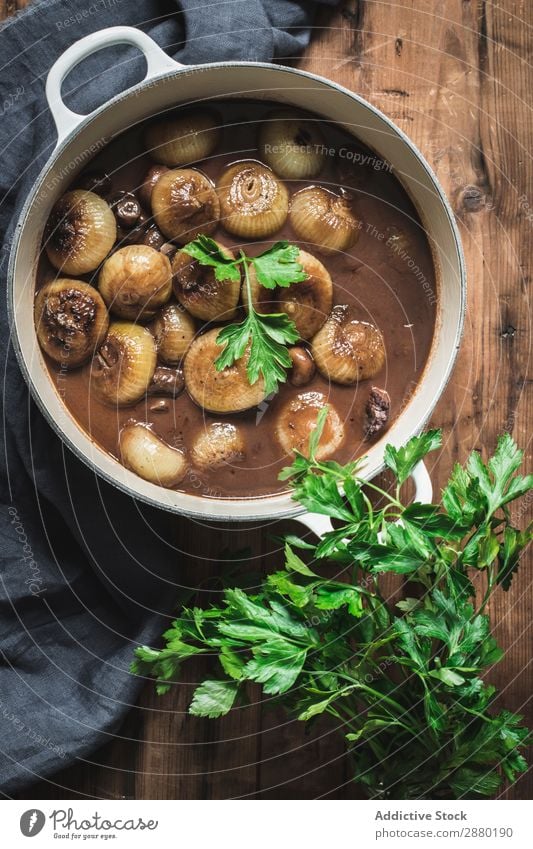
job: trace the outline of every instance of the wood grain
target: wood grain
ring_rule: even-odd
[[[463,460],[471,449],[493,450],[498,434],[507,429],[531,455],[532,393],[528,367],[531,339],[529,290],[533,224],[528,213],[533,203],[533,182],[530,153],[533,118],[528,102],[532,86],[530,55],[533,9],[528,0],[492,2],[421,0],[351,0],[334,11],[323,11],[315,22],[312,42],[298,66],[334,80],[366,97],[405,130],[429,160],[452,202],[461,227],[469,275],[469,307],[464,340],[455,373],[433,416],[432,424],[445,428],[445,447],[430,469],[437,490],[442,486],[454,461]],[[174,694],[158,700],[148,686],[115,740],[88,759],[35,786],[26,798],[72,798],[76,795],[103,798],[279,798],[356,797],[340,740],[330,725],[318,725],[312,735],[258,701],[218,723],[190,718],[184,715],[190,688],[185,685]],[[506,656],[490,676],[502,691],[501,704],[524,713],[533,726],[531,640],[533,585],[527,558],[509,593],[496,595],[491,610]],[[250,545],[257,565],[276,562],[270,528],[198,532],[189,522],[177,526],[180,546],[191,555],[183,579],[197,582],[217,570],[206,558],[215,558],[223,548]],[[510,798],[532,798],[533,780],[530,772],[506,794]],[[0,19],[25,3],[1,2]],[[198,680],[202,668],[189,665],[190,681]],[[517,516],[521,524],[529,517]]]

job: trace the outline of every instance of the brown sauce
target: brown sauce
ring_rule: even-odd
[[[166,411],[153,410],[159,399],[151,396],[130,407],[112,408],[98,401],[89,390],[90,364],[68,372],[47,357],[49,373],[70,413],[97,444],[118,459],[118,439],[121,426],[133,420],[150,423],[156,433],[171,445],[188,449],[198,432],[214,421],[231,421],[243,431],[246,445],[246,458],[226,467],[201,472],[192,466],[177,490],[219,498],[251,497],[276,493],[287,488],[277,480],[280,470],[290,462],[274,438],[274,423],[282,405],[303,391],[324,393],[345,424],[345,438],[334,459],[344,463],[365,453],[370,445],[364,438],[365,407],[372,385],[387,390],[391,398],[390,424],[402,410],[419,381],[430,352],[436,318],[436,282],[430,247],[416,211],[398,180],[371,151],[362,149],[355,161],[349,159],[349,150],[355,139],[324,121],[322,127],[329,148],[346,149],[344,166],[361,175],[354,208],[362,226],[357,243],[347,254],[324,256],[305,245],[327,268],[334,282],[334,304],[353,304],[360,320],[374,323],[383,333],[387,355],[386,365],[376,377],[348,387],[329,382],[318,373],[303,389],[285,382],[276,396],[248,412],[226,416],[207,413],[193,402],[185,390],[174,400],[168,398]],[[272,105],[231,101],[216,104],[226,124],[218,149],[210,159],[197,165],[215,181],[226,164],[249,158],[260,159],[256,145],[257,125]],[[138,189],[152,161],[143,150],[141,125],[112,141],[90,164],[87,171],[102,170],[111,176],[113,191]],[[326,169],[311,182],[338,191],[340,184],[338,165],[341,154],[326,157]],[[257,254],[282,237],[298,244],[289,222],[267,242],[246,244],[248,254]],[[57,276],[44,255],[39,266],[38,286]],[[241,243],[219,226],[212,237],[231,248],[241,247]],[[386,245],[390,237],[401,232],[409,250],[400,243],[396,251]],[[288,187],[291,194],[310,183],[291,182]],[[82,279],[96,284],[98,270]]]

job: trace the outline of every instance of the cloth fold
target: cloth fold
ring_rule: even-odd
[[[293,0],[181,0],[180,4],[166,0],[93,0],[43,0],[6,22],[0,30],[0,143],[3,157],[0,178],[1,279],[4,297],[0,314],[0,348],[2,360],[3,447],[0,463],[0,788],[6,796],[74,761],[108,740],[137,695],[141,682],[127,673],[134,645],[158,638],[164,616],[170,613],[179,583],[180,554],[172,542],[172,519],[166,514],[142,505],[103,482],[64,447],[33,404],[14,357],[6,308],[7,265],[13,229],[23,202],[55,143],[55,132],[43,93],[46,75],[53,62],[71,43],[98,29],[119,24],[138,26],[155,39],[171,56],[186,64],[234,59],[268,60],[298,54],[307,44],[316,3]],[[74,70],[63,84],[67,105],[83,114],[143,78],[143,61],[133,49],[120,47],[93,55]],[[338,0],[318,0],[332,7]]]

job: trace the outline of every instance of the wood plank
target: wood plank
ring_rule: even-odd
[[[483,165],[490,200],[486,223],[483,229],[484,285],[484,320],[482,327],[483,362],[477,385],[482,399],[478,441],[489,448],[494,445],[497,433],[510,431],[520,445],[528,448],[528,465],[531,470],[531,419],[533,412],[532,383],[528,378],[531,338],[531,306],[529,298],[533,236],[532,222],[526,217],[533,200],[533,174],[529,165],[533,122],[529,104],[533,76],[528,49],[533,28],[533,9],[528,2],[507,2],[500,5],[489,2],[480,4],[480,161]],[[533,640],[531,606],[533,583],[530,557],[523,559],[521,571],[507,596],[502,593],[495,596],[489,610],[497,627],[497,637],[506,650],[505,658],[490,677],[501,690],[500,704],[524,714],[530,727],[533,721],[533,667],[531,660]],[[505,798],[532,798],[533,776],[531,772],[506,794]],[[532,518],[531,500],[513,511],[513,521],[520,526]]]

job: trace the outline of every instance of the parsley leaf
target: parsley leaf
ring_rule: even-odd
[[[222,329],[217,338],[217,343],[225,348],[214,363],[218,371],[222,371],[247,354],[247,376],[252,386],[262,375],[264,382],[267,396],[277,391],[279,383],[286,381],[286,373],[293,363],[285,346],[294,344],[300,338],[294,323],[285,313],[261,314],[254,308],[248,267],[253,264],[259,284],[268,289],[283,287],[305,280],[308,276],[298,261],[299,248],[285,241],[276,242],[272,247],[257,257],[247,257],[242,250],[237,260],[226,256],[214,240],[204,235],[200,235],[181,249],[202,264],[213,268],[216,279],[220,281],[229,280],[235,282],[240,280],[240,265],[243,269],[248,297],[248,314],[241,323],[228,325]]]
[[[195,690],[189,710],[192,715],[214,718],[219,717],[229,712],[235,700],[238,689],[238,682],[231,681],[206,680]]]
[[[516,476],[511,480],[512,475],[516,472],[522,461],[523,452],[518,449],[509,433],[500,437],[496,450],[488,465],[484,464],[478,452],[473,452],[470,457],[467,466],[470,476],[476,480],[480,491],[485,500],[488,516],[492,515],[497,509],[531,489],[533,485],[533,474],[525,477]]]
[[[301,282],[309,277],[297,260],[299,253],[299,249],[296,245],[290,244],[286,241],[279,241],[259,256],[251,258],[251,263],[253,264],[258,282],[267,289],[273,289],[277,287],[289,287],[292,283]]]
[[[275,639],[270,641],[266,641],[253,648],[254,657],[249,661],[244,670],[250,680],[263,684],[264,694],[277,694],[284,693],[292,687],[301,671],[306,658],[306,650],[297,648],[292,644],[279,639]]]
[[[292,363],[286,345],[295,343],[299,337],[294,324],[285,313],[279,314],[262,315],[251,309],[243,323],[226,326],[217,336],[217,344],[226,346],[215,362],[217,370],[221,371],[230,366],[248,352],[247,373],[250,384],[254,384],[262,374],[265,383],[265,391],[267,396],[277,391],[278,383],[286,381],[286,372]]]
[[[204,235],[200,235],[194,241],[190,242],[182,248],[183,252],[195,259],[202,265],[211,266],[214,270],[216,280],[220,281],[229,280],[235,282],[240,282],[240,272],[238,267],[240,260],[235,260],[225,255],[215,241],[209,237]]]
[[[440,447],[442,439],[440,430],[431,430],[419,436],[412,437],[404,446],[397,448],[391,445],[387,445],[384,454],[384,460],[387,467],[393,471],[397,478],[399,485],[403,484],[407,479],[417,464],[431,451]]]

